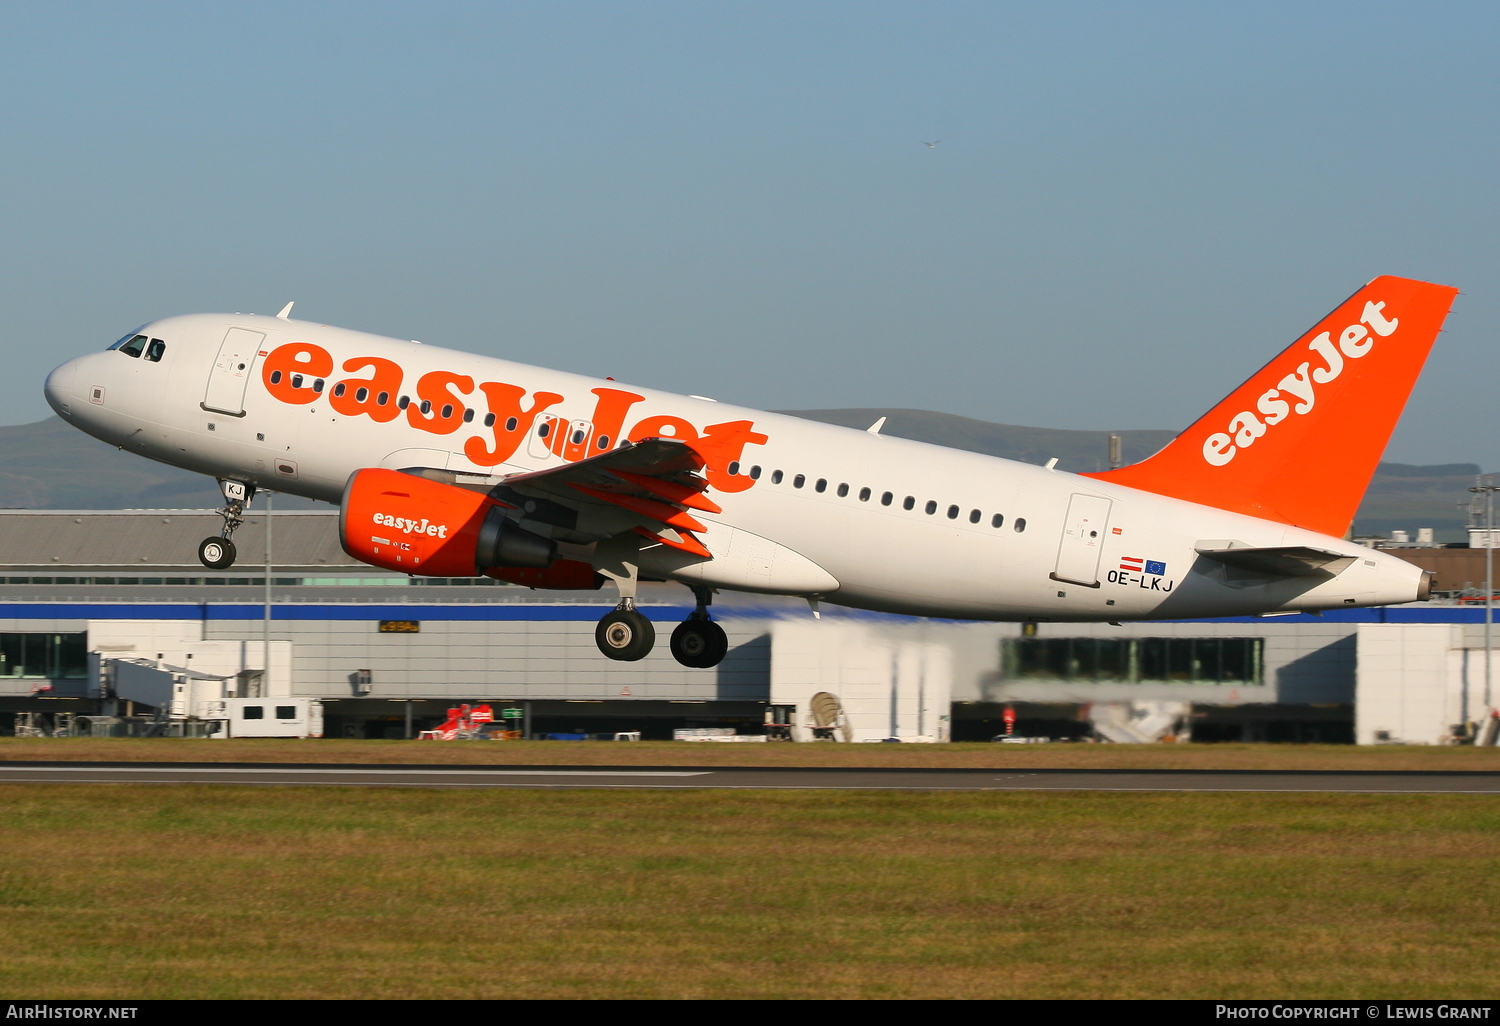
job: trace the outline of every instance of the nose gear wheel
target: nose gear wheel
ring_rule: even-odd
[[[204,566],[211,569],[219,570],[226,569],[234,563],[236,556],[236,549],[232,541],[227,538],[212,537],[203,540],[198,547],[198,557]]]

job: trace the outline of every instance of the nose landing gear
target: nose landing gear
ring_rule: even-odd
[[[710,668],[722,661],[728,650],[728,639],[721,626],[709,619],[707,607],[711,601],[711,590],[706,588],[694,588],[698,604],[694,612],[673,631],[670,644],[673,656],[682,665],[694,668]]]
[[[243,522],[243,513],[254,494],[254,486],[237,480],[219,479],[219,484],[225,499],[225,507],[214,511],[224,519],[224,526],[219,537],[211,537],[203,540],[198,546],[198,557],[205,567],[217,570],[226,569],[234,564],[236,556],[236,548],[231,539],[234,532]]]

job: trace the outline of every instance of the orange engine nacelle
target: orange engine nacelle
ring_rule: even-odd
[[[506,505],[484,494],[392,470],[363,469],[350,476],[341,504],[340,537],[344,550],[351,556],[374,566],[408,574],[443,577],[477,576],[492,568],[546,570],[556,562],[556,543],[520,528],[505,517]]]

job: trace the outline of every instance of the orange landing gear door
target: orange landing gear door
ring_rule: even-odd
[[[1099,588],[1098,571],[1112,501],[1094,495],[1076,494],[1071,497],[1062,535],[1055,571],[1051,575],[1053,580]]]

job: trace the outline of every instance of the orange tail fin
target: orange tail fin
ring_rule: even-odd
[[[1345,534],[1457,292],[1454,288],[1385,275],[1370,282],[1153,457],[1117,470],[1083,475],[1151,492],[1339,536]]]

